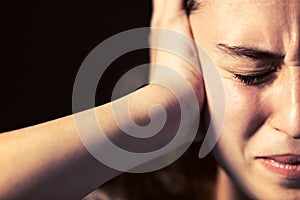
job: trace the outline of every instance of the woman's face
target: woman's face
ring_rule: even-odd
[[[226,95],[226,116],[222,133],[215,150],[218,159],[221,165],[239,185],[257,198],[264,199],[300,199],[300,48],[300,2],[296,0],[226,0],[220,1],[204,0],[198,10],[191,14],[190,19],[195,40],[203,47],[214,62],[220,73],[223,82]]]

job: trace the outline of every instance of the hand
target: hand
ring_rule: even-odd
[[[170,81],[174,81],[174,76],[172,77],[162,68],[155,65],[156,64],[165,66],[173,70],[187,81],[193,89],[198,99],[200,110],[202,109],[204,98],[204,85],[201,73],[200,64],[196,47],[193,39],[188,16],[185,7],[185,0],[153,0],[153,14],[151,24],[152,30],[150,38],[150,42],[159,46],[160,47],[162,46],[168,49],[175,51],[177,55],[163,50],[155,49],[151,49],[151,63],[153,63],[150,72],[150,83],[159,80]],[[181,82],[177,82],[174,87],[180,87]],[[187,93],[183,91],[184,95],[188,95]],[[166,31],[159,31],[160,29]]]

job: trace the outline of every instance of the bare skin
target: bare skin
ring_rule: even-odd
[[[216,65],[222,78],[226,95],[226,116],[222,134],[214,151],[215,156],[220,164],[217,188],[217,199],[240,199],[247,195],[251,198],[260,199],[300,199],[299,179],[280,175],[265,169],[260,162],[262,157],[277,155],[300,155],[300,106],[299,29],[300,3],[296,0],[278,1],[262,0],[228,0],[220,2],[213,0],[202,0],[200,9],[195,11],[188,17],[184,9],[184,0],[153,0],[154,10],[151,25],[176,31],[194,39],[204,48]],[[1,170],[0,183],[0,197],[6,199],[20,198],[25,199],[79,199],[97,187],[120,173],[101,164],[90,155],[82,144],[77,133],[73,115],[32,127],[5,133],[0,135],[0,146],[2,154],[0,161]],[[175,119],[179,114],[179,108],[175,97],[164,87],[152,83],[134,93],[130,101],[131,118],[141,123],[148,122],[148,109],[154,104],[161,104]],[[191,68],[188,63],[168,53],[156,50],[151,52],[151,62],[169,66],[188,80],[197,95],[201,109],[205,96],[201,76],[196,68]],[[122,133],[116,125],[112,113],[111,103],[95,108],[98,120],[103,126],[105,133],[118,138]],[[150,81],[154,82],[159,77],[171,82],[168,77],[157,68],[152,68]],[[196,52],[195,48],[176,41],[180,47],[192,55]],[[190,100],[190,92],[180,91],[186,101]],[[168,127],[162,135],[172,134],[173,127]],[[173,85],[180,89],[180,83]]]
[[[258,199],[300,199],[300,178],[292,177],[284,172],[280,174],[268,171],[260,162],[266,160],[261,157],[292,156],[296,157],[300,155],[300,98],[299,37],[300,24],[299,26],[300,6],[299,1],[255,0],[226,0],[221,2],[213,0],[203,0],[199,9],[191,14],[190,20],[195,40],[203,47],[215,63],[222,78],[226,96],[226,116],[221,137],[215,149],[215,154],[222,168],[219,181],[223,185],[218,188],[218,198],[233,199],[229,194],[241,189],[253,198]]]
[[[115,177],[121,173],[102,164],[92,157],[81,142],[77,132],[73,114],[53,121],[22,129],[4,133],[0,135],[0,147],[1,155],[0,164],[1,168],[0,183],[0,199],[80,199],[107,181]],[[158,103],[166,109],[171,118],[180,116],[179,106],[175,97],[169,90],[162,86],[153,83],[133,93],[130,98],[130,113],[133,120],[143,124],[149,120],[148,111],[151,106]],[[188,19],[185,13],[183,1],[179,0],[155,0],[152,26],[170,29],[184,34],[190,36],[190,32]],[[203,83],[199,71],[188,66],[189,64],[173,55],[159,51],[153,51],[151,55],[152,62],[162,64],[169,66],[188,80],[198,97],[200,110],[204,101],[203,88]],[[95,108],[96,116],[106,135],[117,138],[123,133],[116,124],[112,113],[112,102],[108,104]],[[152,82],[158,77],[165,77],[164,80],[168,81],[168,77],[161,73],[159,68],[152,69]],[[166,128],[162,134],[162,138],[158,138],[153,144],[161,142],[166,135],[175,134],[171,126]],[[180,94],[188,103],[191,94],[186,91],[181,91]],[[125,102],[118,100],[113,103],[122,105]],[[180,88],[180,83],[175,83],[174,87]],[[168,63],[169,61],[176,59],[177,62]],[[130,145],[123,141],[123,146]],[[190,52],[195,50],[192,46]],[[167,9],[167,15],[164,14]]]

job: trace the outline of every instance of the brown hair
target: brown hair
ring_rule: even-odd
[[[195,0],[185,0],[185,7],[188,14],[195,10],[199,8],[200,4],[200,2],[198,2]]]

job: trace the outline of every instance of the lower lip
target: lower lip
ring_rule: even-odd
[[[261,158],[259,159],[262,165],[270,171],[283,177],[292,179],[296,179],[300,178],[300,164],[294,165],[277,162],[271,159],[263,158]]]

